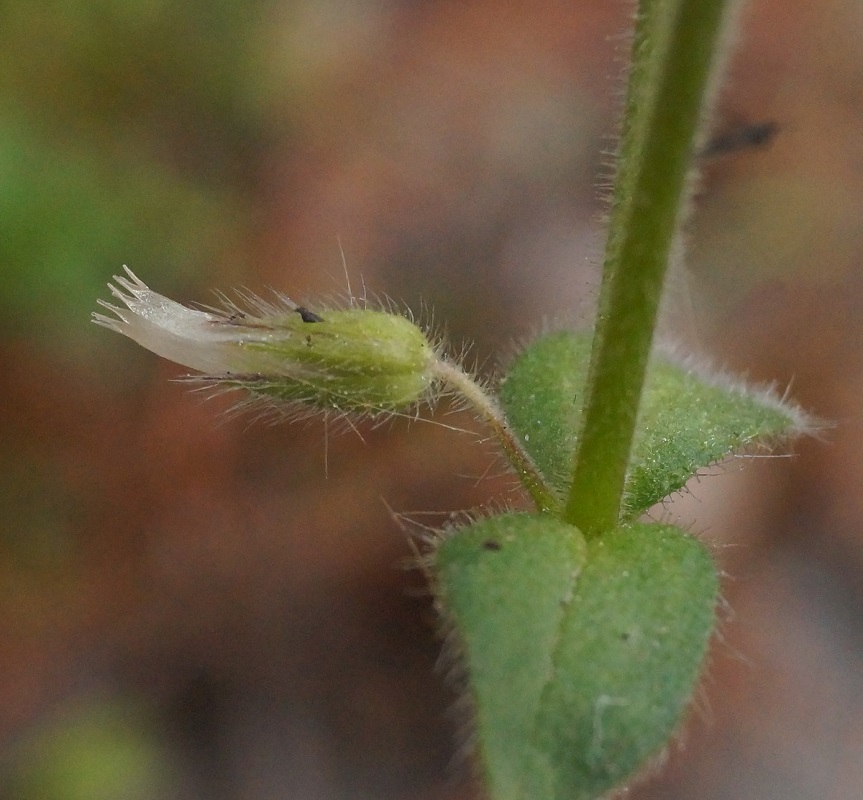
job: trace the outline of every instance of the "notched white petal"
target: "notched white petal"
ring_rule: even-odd
[[[114,316],[93,312],[92,322],[125,335],[158,355],[194,370],[213,375],[253,371],[255,360],[242,350],[242,343],[260,338],[250,331],[236,328],[224,315],[188,308],[153,291],[128,268],[124,266],[127,276],[114,276],[115,285],[109,284],[110,292],[126,307],[121,307],[99,299],[99,305],[111,312]]]

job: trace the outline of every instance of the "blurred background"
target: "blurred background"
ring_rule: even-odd
[[[87,321],[112,274],[127,263],[156,290],[182,301],[212,302],[211,289],[275,287],[306,303],[347,290],[341,250],[353,285],[429,310],[490,374],[515,344],[554,322],[584,323],[595,300],[602,233],[595,187],[607,177],[629,10],[623,2],[493,2],[140,0],[44,3],[8,0],[0,6],[0,391],[0,796],[13,799],[340,800],[468,800],[479,796],[460,751],[452,695],[439,671],[435,616],[420,575],[402,568],[412,549],[392,512],[438,512],[421,520],[440,525],[450,511],[521,499],[490,448],[440,425],[399,423],[324,440],[323,425],[271,427],[224,415],[229,401],[204,401],[171,380],[184,372]],[[632,790],[631,798],[854,799],[863,795],[863,217],[863,4],[850,0],[752,1],[747,9],[714,134],[740,142],[752,125],[768,125],[773,136],[708,158],[690,234],[689,269],[677,268],[670,280],[664,332],[750,380],[777,384],[834,427],[795,448],[797,457],[735,461],[652,515],[681,522],[713,544],[726,577],[723,621],[693,713],[664,768]]]

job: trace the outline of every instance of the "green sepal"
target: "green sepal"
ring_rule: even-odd
[[[341,310],[322,310],[314,322],[306,322],[296,313],[285,313],[268,320],[272,334],[240,343],[247,361],[255,367],[253,373],[217,378],[220,385],[247,389],[253,393],[284,402],[308,404],[319,408],[343,411],[375,412],[405,409],[427,396],[435,378],[433,366],[436,360],[433,348],[420,328],[410,320],[397,314],[360,308]]]
[[[476,756],[489,796],[497,800],[585,800],[599,796],[629,778],[646,760],[660,751],[674,731],[691,696],[713,627],[718,581],[711,558],[702,545],[674,527],[640,524],[614,530],[585,542],[577,530],[551,516],[510,514],[479,522],[442,539],[434,553],[437,595],[467,677],[465,690],[474,713]]]
[[[698,471],[730,455],[798,434],[803,426],[801,412],[764,392],[752,391],[739,384],[712,382],[658,354],[648,367],[631,459],[627,472],[620,522],[628,521],[685,485]],[[502,383],[500,398],[509,422],[555,492],[564,497],[569,486],[590,359],[590,338],[584,335],[566,331],[545,336],[532,344],[515,360]]]

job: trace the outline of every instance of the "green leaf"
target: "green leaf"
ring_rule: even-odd
[[[553,659],[565,609],[585,560],[586,544],[578,530],[552,517],[521,514],[509,514],[480,521],[441,541],[436,551],[437,586],[446,617],[455,625],[453,640],[464,655],[470,684],[469,693],[474,701],[482,758],[493,798],[517,797],[508,787],[517,787],[530,769],[531,750],[528,746],[549,674],[553,671]]]
[[[636,437],[626,477],[621,522],[632,519],[658,501],[681,489],[699,470],[734,453],[745,452],[800,433],[806,426],[800,411],[765,392],[749,390],[741,384],[708,379],[661,356],[654,356],[649,366],[637,424]],[[513,428],[555,491],[563,497],[568,487],[590,357],[589,337],[571,332],[560,332],[543,337],[527,348],[514,362],[501,386],[501,402]]]
[[[477,759],[490,796],[496,800],[588,800],[620,784],[666,744],[690,698],[712,629],[718,582],[711,558],[702,545],[673,526],[639,525],[613,530],[586,543],[575,529],[550,516],[510,514],[480,522],[441,541],[434,554],[439,599],[467,674],[466,691],[474,712]]]
[[[773,442],[798,435],[805,426],[801,412],[795,407],[781,403],[779,398],[764,391],[755,391],[729,381],[709,383],[695,373],[658,358],[651,363],[643,396],[633,454],[627,474],[623,504],[623,519],[633,518],[670,494],[682,488],[697,471],[734,453],[751,452],[759,447],[767,448]]]
[[[581,406],[587,381],[591,352],[590,336],[568,332],[559,332],[547,335],[529,345],[512,363],[500,388],[500,400],[509,423],[550,484],[561,497],[565,497],[571,478],[572,462],[577,440]]]

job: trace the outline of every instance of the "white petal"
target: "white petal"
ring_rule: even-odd
[[[101,300],[99,304],[114,314],[116,318],[97,313],[93,314],[93,322],[125,335],[158,355],[198,371],[212,375],[218,375],[248,371],[251,365],[242,348],[241,343],[256,338],[241,334],[241,330],[227,323],[224,317],[186,307],[151,290],[128,268],[124,266],[127,276],[113,276],[117,285],[108,284],[112,294],[126,306],[121,308]]]

